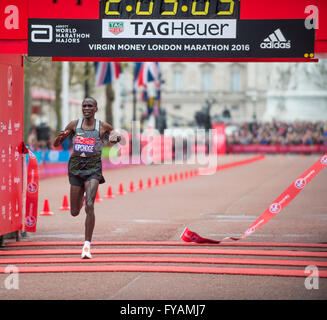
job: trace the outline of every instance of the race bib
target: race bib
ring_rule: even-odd
[[[95,143],[95,139],[91,138],[87,138],[79,136],[76,136],[75,138],[74,149],[76,152],[80,152],[93,153],[94,151]]]

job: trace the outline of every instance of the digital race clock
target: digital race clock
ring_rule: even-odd
[[[306,28],[303,19],[262,20],[245,20],[240,18],[240,0],[101,0],[99,19],[29,19],[29,44],[28,51],[29,55],[61,57],[86,57],[109,58],[113,60],[174,61],[189,61],[193,59],[204,61],[228,58],[301,58],[314,56],[315,30]]]
[[[240,13],[240,0],[102,0],[100,11],[100,15],[102,19],[239,19]]]

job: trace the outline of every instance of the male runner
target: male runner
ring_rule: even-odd
[[[75,217],[80,213],[85,197],[85,209],[86,213],[85,228],[85,242],[83,248],[81,257],[84,259],[92,259],[90,251],[91,241],[95,223],[94,204],[95,199],[99,185],[105,182],[102,172],[102,167],[101,156],[103,144],[103,140],[109,140],[110,144],[120,142],[125,145],[125,140],[123,136],[113,132],[113,127],[107,123],[95,119],[95,113],[98,111],[96,99],[89,97],[83,100],[82,105],[83,119],[76,120],[72,121],[66,126],[65,130],[60,132],[54,143],[55,147],[59,146],[69,135],[73,135],[73,150],[68,165],[68,169],[69,181],[71,185],[70,192],[71,215]]]

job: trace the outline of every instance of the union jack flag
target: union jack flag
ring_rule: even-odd
[[[160,77],[159,66],[158,62],[145,62],[141,63],[137,62],[135,64],[134,84],[134,88],[138,87],[142,87],[146,88],[148,83],[154,81],[156,86],[156,87],[160,86]]]
[[[119,78],[121,72],[120,63],[118,62],[94,62],[95,68],[95,82],[96,86],[99,86],[113,82]]]

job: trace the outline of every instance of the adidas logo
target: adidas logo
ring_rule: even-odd
[[[278,29],[271,34],[265,39],[263,41],[260,46],[263,49],[291,49],[291,41],[287,40],[286,39],[280,29]]]

